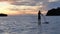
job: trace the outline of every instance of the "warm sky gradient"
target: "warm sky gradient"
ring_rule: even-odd
[[[41,10],[43,14],[46,13],[47,10],[58,7],[60,6],[60,0],[0,0],[0,13],[4,13],[7,14],[12,15],[25,14],[37,14],[37,11],[40,10]]]

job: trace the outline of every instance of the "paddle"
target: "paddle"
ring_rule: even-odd
[[[44,20],[44,24],[49,24],[49,22],[47,22],[46,18],[42,13],[41,16],[42,16]]]

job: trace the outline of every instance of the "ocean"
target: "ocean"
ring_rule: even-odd
[[[38,22],[37,15],[21,15],[17,16],[10,16],[4,17],[0,17],[0,34],[60,34],[60,22],[59,24],[60,21],[60,17],[59,19],[60,16],[42,16],[41,19],[41,25],[38,25]],[[44,25],[45,21],[49,22],[49,24],[45,24]]]

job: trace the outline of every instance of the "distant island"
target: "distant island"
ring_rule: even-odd
[[[0,15],[1,17],[8,16],[7,14],[0,13]]]
[[[60,16],[60,7],[56,8],[54,8],[50,10],[49,9],[46,15],[47,16]]]

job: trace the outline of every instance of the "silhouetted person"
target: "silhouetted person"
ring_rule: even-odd
[[[41,20],[41,12],[39,10],[38,15],[38,20]]]
[[[41,12],[39,10],[38,15],[38,25],[42,24],[41,23]]]

